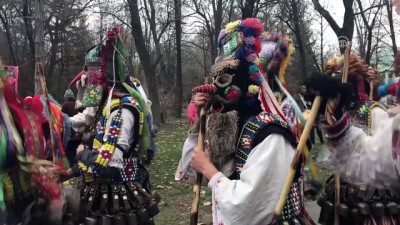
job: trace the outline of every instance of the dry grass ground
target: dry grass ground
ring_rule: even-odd
[[[160,213],[155,220],[157,225],[166,225],[189,224],[190,209],[192,201],[192,186],[184,184],[174,180],[175,171],[180,159],[183,144],[187,136],[188,126],[187,118],[181,119],[172,119],[168,124],[164,125],[157,134],[156,141],[158,149],[158,155],[149,168],[153,185],[162,196],[162,200],[160,206]],[[211,192],[208,187],[202,187],[202,191],[200,205],[200,213],[199,220],[203,223],[209,223],[212,221],[211,216]]]

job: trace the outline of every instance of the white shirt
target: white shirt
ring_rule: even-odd
[[[291,144],[282,136],[277,134],[271,134],[253,149],[249,155],[246,163],[242,169],[240,180],[230,180],[221,173],[215,174],[207,185],[212,189],[213,211],[213,225],[265,225],[271,222],[273,214],[281,193],[284,183],[289,171],[291,162],[294,156],[295,151]],[[197,135],[190,135],[184,144],[182,158],[177,171],[175,179],[190,183],[194,182],[196,173],[189,165],[193,147],[197,145]]]
[[[395,118],[389,118],[388,114],[383,110],[379,108],[374,108],[371,112],[371,136],[366,134],[362,129],[352,126],[345,133],[339,140],[328,140],[327,145],[329,151],[324,152],[318,160],[322,165],[339,172],[341,176],[346,178],[356,184],[369,184],[382,189],[384,184],[389,184],[393,186],[400,186],[400,178],[396,168],[400,165],[398,161],[393,158],[392,153],[392,125]]]

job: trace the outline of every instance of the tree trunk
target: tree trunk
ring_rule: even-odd
[[[35,58],[35,49],[34,32],[32,22],[32,15],[29,8],[29,4],[28,0],[23,0],[23,12],[22,12],[24,23],[26,35],[27,38],[29,43],[30,51],[31,54],[30,57],[32,64],[34,64]]]
[[[244,7],[242,11],[242,19],[244,19],[249,18],[253,16],[254,6],[256,2],[256,0],[246,0],[245,3]]]
[[[3,24],[4,27],[6,31],[6,36],[9,49],[10,55],[12,60],[12,64],[16,66],[18,65],[18,63],[13,46],[13,42],[12,41],[10,28],[6,17],[8,15],[4,15],[4,18],[0,13],[0,19]]]
[[[294,25],[294,31],[296,38],[300,57],[301,65],[301,69],[302,77],[306,77],[307,73],[307,68],[306,63],[307,65],[306,58],[306,54],[305,43],[303,39],[302,31],[300,23],[300,18],[299,9],[296,1],[292,1],[291,4],[293,13]]]
[[[35,64],[42,63],[43,65],[44,57],[44,20],[43,22],[44,14],[44,0],[35,0],[35,28],[36,32],[35,39]],[[42,93],[40,85],[39,72],[36,66],[35,67],[35,74],[34,76],[35,90],[34,94],[37,95]]]
[[[175,94],[176,98],[175,109],[175,113],[177,118],[181,118],[182,116],[182,110],[183,106],[182,104],[183,102],[182,77],[181,48],[181,16],[181,1],[179,0],[174,0],[175,11],[175,15],[176,37],[176,51],[177,57],[176,55],[177,70],[176,75]]]
[[[155,69],[152,65],[150,55],[147,48],[146,49],[145,40],[143,34],[139,12],[138,0],[127,0],[128,4],[130,15],[132,31],[132,35],[134,39],[136,48],[145,74],[148,86],[149,93],[149,97],[152,102],[152,106],[153,118],[154,124],[160,126],[161,124],[161,113],[159,97],[158,88],[158,82],[155,76]]]
[[[354,29],[354,13],[353,6],[354,0],[342,0],[344,5],[345,11],[342,27],[339,27],[339,26],[328,11],[322,7],[319,1],[320,0],[312,0],[315,9],[320,15],[324,17],[335,33],[338,39],[339,45],[340,50],[341,54],[344,54],[347,44],[344,44],[343,40],[350,41],[352,41]]]
[[[324,70],[324,51],[323,53],[324,49],[324,33],[323,22],[323,18],[321,15],[320,20],[320,25],[321,23],[320,32],[320,71],[323,72]]]
[[[390,30],[390,35],[392,43],[392,49],[394,57],[396,57],[397,53],[397,46],[396,42],[395,31],[393,21],[393,6],[389,0],[385,0],[386,7],[387,11],[389,24]]]

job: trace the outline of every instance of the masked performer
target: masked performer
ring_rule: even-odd
[[[341,176],[340,189],[340,203],[337,209],[340,219],[340,224],[399,224],[398,216],[399,198],[399,177],[396,171],[396,154],[392,154],[392,127],[396,120],[389,117],[383,106],[376,102],[367,99],[371,98],[367,93],[368,87],[376,88],[377,72],[367,65],[355,54],[351,53],[349,63],[349,84],[343,84],[336,78],[320,75],[309,79],[306,83],[311,90],[317,91],[328,100],[326,106],[321,105],[321,111],[324,115],[325,121],[321,125],[326,134],[327,140],[327,151],[319,156],[319,160],[322,165],[337,172]],[[319,223],[324,224],[333,224],[335,209],[335,188],[332,177],[328,180],[325,190],[325,196],[318,201],[322,208]],[[328,68],[338,67],[328,62]]]
[[[46,149],[50,149],[48,141],[51,134],[45,130],[47,120],[43,115],[44,110],[38,113],[31,109],[31,105],[25,104],[14,91],[0,71],[0,146],[0,214],[4,213],[0,218],[1,224],[61,224],[62,216],[62,201],[60,188],[54,180],[54,177],[59,175],[63,167],[59,167],[50,161],[45,160],[48,156]],[[62,157],[62,145],[55,146],[60,150],[58,156]],[[53,135],[57,141],[57,130]]]
[[[154,224],[153,217],[158,214],[158,200],[151,191],[148,173],[143,164],[148,163],[152,152],[150,140],[150,127],[145,117],[148,111],[143,98],[130,80],[125,63],[126,51],[119,34],[119,28],[113,28],[107,35],[106,45],[100,44],[95,46],[87,52],[85,59],[86,63],[84,73],[79,74],[75,80],[79,80],[84,75],[88,78],[83,104],[85,111],[71,118],[72,128],[86,127],[85,118],[93,119],[95,113],[94,122],[91,127],[93,132],[92,139],[83,146],[78,147],[77,159],[83,185],[81,192],[81,198],[80,207],[86,224],[119,224],[123,225],[138,224],[142,225],[149,224]]]
[[[210,156],[197,148],[197,142],[198,122],[191,130],[183,148],[183,155],[176,174],[176,179],[186,182],[193,182],[196,178],[194,170],[202,174],[209,180],[208,185],[212,190],[213,196],[213,223],[229,225],[236,224],[266,224],[270,223],[292,160],[295,152],[296,138],[285,118],[275,98],[271,89],[263,75],[264,69],[272,84],[278,75],[282,61],[289,53],[288,43],[283,39],[277,42],[279,36],[273,33],[266,33],[262,34],[263,26],[258,20],[250,18],[246,20],[229,23],[219,36],[219,54],[213,69],[213,81],[216,92],[212,97],[205,93],[210,86],[201,86],[194,89],[195,94],[193,99],[198,111],[200,107],[205,106],[208,110],[206,140]],[[281,217],[278,222],[284,224],[314,224],[305,213],[302,202],[302,195],[300,191],[302,174],[299,168]]]

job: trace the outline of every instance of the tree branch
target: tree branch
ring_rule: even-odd
[[[120,18],[116,15],[114,13],[102,11],[97,11],[99,12],[94,12],[92,13],[105,14],[110,15],[119,21],[130,29],[132,29],[131,25],[127,23],[122,19]]]
[[[313,4],[314,4],[314,8],[319,14],[325,18],[325,19],[329,24],[335,33],[338,34],[341,28],[339,26],[328,11],[322,7],[319,1],[320,0],[312,0]]]

